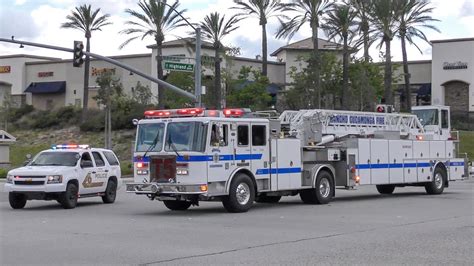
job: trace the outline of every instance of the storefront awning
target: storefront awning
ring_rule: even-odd
[[[34,82],[29,85],[24,92],[28,92],[34,94],[49,94],[60,93],[64,93],[66,88],[66,82],[64,81],[57,81],[53,82]]]

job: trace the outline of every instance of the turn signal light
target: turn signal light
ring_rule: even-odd
[[[208,186],[206,185],[201,185],[200,187],[200,191],[203,192],[209,191],[208,190]]]
[[[359,183],[360,181],[360,176],[354,176],[354,178],[353,178],[356,183]]]
[[[417,134],[416,139],[420,141],[423,140],[423,136],[419,135],[418,136]]]

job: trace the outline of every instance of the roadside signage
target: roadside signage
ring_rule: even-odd
[[[0,73],[10,73],[11,71],[11,66],[0,66]]]
[[[164,65],[164,69],[169,70],[179,71],[190,72],[194,72],[194,64],[179,63],[173,62],[166,62],[165,60]]]

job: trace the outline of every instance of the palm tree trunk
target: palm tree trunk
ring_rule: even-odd
[[[89,74],[90,62],[90,58],[87,54],[85,57],[84,70],[84,77],[83,98],[83,104],[81,120],[84,122],[86,121],[86,115],[88,108],[88,101],[89,95],[88,91],[89,85]],[[90,52],[90,37],[86,37],[86,52]]]
[[[314,75],[313,92],[317,92],[316,105],[319,108],[321,108],[321,97],[320,76],[320,57],[319,52],[318,31],[318,21],[316,18],[311,24],[312,31],[313,51],[313,55],[311,58],[311,62],[310,63],[312,66],[314,73]]]
[[[407,112],[411,112],[411,102],[410,75],[408,67],[408,63],[406,47],[405,36],[404,34],[401,34],[401,44],[402,48],[403,66],[404,71],[405,91],[405,111]]]
[[[267,39],[266,24],[263,24],[262,27],[262,74],[263,76],[267,76],[268,71],[267,52]]]
[[[162,40],[157,40],[157,54],[156,58],[157,64],[157,78],[161,80],[163,80],[163,76],[162,55]],[[162,86],[158,85],[158,108],[163,109],[164,107],[164,101],[165,97],[164,92],[165,94],[164,89]]]
[[[383,41],[385,42],[386,51],[385,58],[386,62],[385,63],[384,84],[385,94],[384,92],[385,103],[391,105],[393,105],[392,89],[392,72],[391,51],[391,40],[387,38]]]
[[[215,48],[215,77],[214,81],[215,93],[215,105],[217,109],[221,109],[221,103],[222,99],[221,94],[221,74],[220,63],[219,52],[219,48]]]
[[[351,109],[348,103],[349,79],[349,72],[348,74],[349,68],[348,70],[349,64],[349,58],[348,43],[348,39],[347,34],[345,34],[343,42],[344,42],[343,51],[343,76],[342,97],[342,109],[350,110]]]
[[[369,28],[368,21],[365,21],[363,27],[363,37],[364,55],[364,60],[365,62],[369,62],[370,61],[369,50]]]

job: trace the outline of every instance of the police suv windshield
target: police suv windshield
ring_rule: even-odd
[[[43,152],[38,155],[34,159],[29,165],[32,166],[76,166],[77,162],[80,157],[80,155],[76,152]]]
[[[414,110],[412,111],[418,118],[423,126],[430,125],[438,125],[438,110],[434,109],[426,109],[424,110]]]

